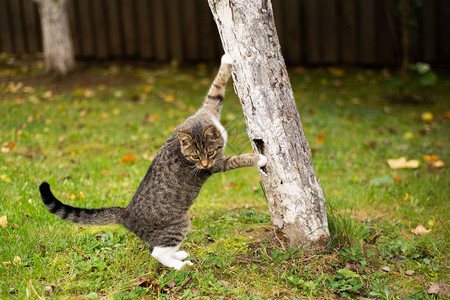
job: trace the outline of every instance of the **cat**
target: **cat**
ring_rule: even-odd
[[[177,127],[157,153],[131,201],[126,207],[113,207],[92,209],[73,207],[62,203],[53,195],[47,182],[43,182],[39,187],[42,200],[49,211],[60,218],[77,223],[96,225],[117,224],[122,225],[148,244],[152,256],[164,266],[180,270],[186,265],[192,265],[191,261],[185,259],[190,255],[186,252],[178,250],[188,231],[190,224],[188,210],[198,195],[202,186],[212,174],[244,167],[264,167],[267,163],[267,159],[264,155],[248,153],[226,158],[224,151],[227,141],[227,132],[219,121],[226,85],[232,71],[232,59],[227,53],[222,57],[220,67],[201,108]]]

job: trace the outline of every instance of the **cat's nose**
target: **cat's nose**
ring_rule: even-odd
[[[202,168],[207,168],[208,166],[208,161],[200,161],[200,164]]]

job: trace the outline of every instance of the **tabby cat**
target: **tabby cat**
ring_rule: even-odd
[[[177,127],[155,156],[145,176],[128,206],[91,209],[73,207],[62,203],[53,196],[48,183],[44,182],[40,185],[40,193],[43,201],[49,211],[62,219],[77,223],[98,225],[113,224],[120,224],[137,235],[141,239],[148,243],[152,256],[165,266],[181,270],[185,264],[191,265],[191,261],[185,260],[189,254],[179,250],[180,245],[188,231],[190,223],[188,210],[198,195],[203,184],[212,174],[248,166],[263,167],[267,162],[266,156],[250,153],[229,157],[224,156],[224,150],[227,140],[227,133],[219,121],[226,85],[231,73],[232,63],[231,57],[226,54],[222,57],[219,71],[209,90],[202,107],[194,114]]]

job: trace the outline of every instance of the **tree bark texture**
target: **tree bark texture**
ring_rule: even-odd
[[[35,0],[39,5],[39,10],[42,27],[43,39],[43,47],[44,61],[47,72],[55,72],[61,74],[63,74],[74,69],[75,63],[73,45],[70,30],[67,8],[67,4],[68,0]]]
[[[261,181],[266,195],[273,224],[279,237],[292,246],[299,244],[310,245],[327,241],[329,236],[325,199],[321,186],[315,174],[309,146],[305,137],[280,47],[273,17],[272,6],[270,0],[208,0],[212,12],[219,31],[224,49],[233,59],[233,77],[235,89],[240,99],[247,124],[247,130],[254,151],[268,157],[268,165],[260,170]]]

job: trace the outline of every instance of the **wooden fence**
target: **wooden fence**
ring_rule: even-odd
[[[206,0],[69,0],[70,21],[75,51],[77,58],[116,59],[145,59],[151,61],[171,61],[188,62],[209,61],[218,59],[222,52],[220,40]],[[401,59],[398,1],[394,0],[272,0],[277,29],[284,56],[288,64],[295,65],[301,64],[312,65],[332,64],[351,65],[398,65]],[[423,0],[411,47],[412,59],[438,64],[450,64],[450,0]],[[0,52],[13,53],[33,53],[42,51],[42,43],[39,17],[36,3],[31,0],[0,0]]]

